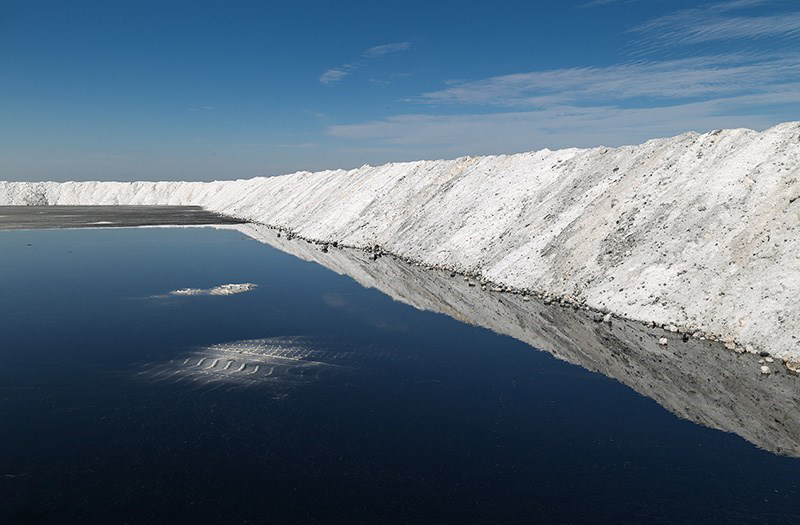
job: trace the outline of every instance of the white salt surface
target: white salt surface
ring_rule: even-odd
[[[175,290],[168,293],[171,295],[182,296],[201,295],[222,296],[240,294],[255,289],[257,285],[250,283],[234,283],[230,284],[225,284],[207,289],[188,288]]]
[[[236,181],[196,182],[102,182],[32,183],[0,182],[0,204],[161,205],[195,205],[251,221],[286,228],[303,237],[363,247],[379,244],[383,250],[428,264],[474,272],[493,282],[572,298],[591,307],[636,320],[705,331],[782,357],[800,361],[800,122],[790,122],[759,132],[743,129],[686,134],[618,148],[572,149],[438,161],[423,161]]]
[[[255,289],[258,285],[251,283],[232,283],[230,284],[225,284],[206,289],[194,288],[186,288],[174,290],[162,295],[152,296],[155,298],[164,298],[186,296],[225,296],[234,295],[247,292]]]

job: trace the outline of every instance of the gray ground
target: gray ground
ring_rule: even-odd
[[[244,221],[205,210],[198,206],[0,206],[0,230],[60,228],[107,227],[129,227],[134,226],[232,224],[242,223]]]

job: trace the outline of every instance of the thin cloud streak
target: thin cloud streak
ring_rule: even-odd
[[[619,4],[628,4],[642,1],[640,0],[594,0],[578,6],[580,8],[587,8],[602,7],[610,5]]]
[[[368,49],[363,52],[363,56],[367,58],[374,58],[386,55],[387,54],[409,49],[411,46],[411,42],[399,42],[397,43],[392,43],[376,46]]]
[[[765,38],[773,38],[792,39],[800,36],[800,10],[768,15],[749,15],[735,12],[774,3],[774,0],[736,0],[710,4],[700,7],[680,10],[652,20],[633,28],[631,32],[642,36],[632,47],[640,52],[659,50],[665,45],[681,46],[721,41],[743,40]]]
[[[701,131],[724,127],[747,127],[762,129],[788,119],[800,110],[800,53],[793,52],[791,39],[800,35],[800,12],[786,8],[782,14],[752,9],[769,4],[789,4],[775,0],[733,0],[708,3],[700,7],[675,11],[629,30],[636,40],[631,45],[640,50],[737,40],[742,45],[724,53],[698,54],[685,58],[640,59],[603,67],[578,67],[500,75],[472,81],[448,81],[441,90],[426,92],[404,101],[428,108],[448,106],[447,114],[408,113],[365,122],[328,126],[328,135],[344,140],[358,141],[363,150],[401,158],[485,154],[577,146],[616,145],[640,142],[656,136],[671,136],[690,129]],[[752,40],[769,37],[782,38],[781,46],[769,46],[770,51],[753,52]],[[639,0],[592,0],[578,7],[598,7],[635,2]]]
[[[800,105],[800,82],[776,93],[740,96],[650,108],[623,108],[611,106],[560,106],[531,111],[460,115],[401,115],[359,124],[330,126],[327,133],[338,138],[376,142],[379,148],[390,145],[414,151],[417,156],[421,153],[452,156],[527,151],[543,148],[588,147],[601,145],[613,146],[640,142],[654,137],[675,135],[690,129],[701,131],[725,127],[748,127],[762,129],[785,120],[778,117],[765,115],[754,109],[759,106]]]
[[[460,105],[539,108],[560,104],[592,104],[623,101],[643,97],[662,100],[731,95],[770,90],[776,86],[800,80],[800,56],[793,54],[758,56],[746,54],[732,54],[655,62],[637,62],[601,68],[573,68],[506,75],[455,85],[442,90],[422,94],[416,101],[431,104],[456,104]]]
[[[380,147],[388,145],[421,153],[461,155],[531,150],[542,147],[592,146],[599,144],[614,145],[639,142],[655,136],[674,135],[687,129],[706,130],[721,127],[749,126],[760,129],[779,122],[800,109],[800,56],[795,54],[760,55],[749,53],[732,54],[655,62],[643,61],[601,68],[572,68],[501,76],[453,85],[442,90],[423,94],[414,101],[426,104],[445,104],[491,111],[457,115],[406,114],[369,122],[328,127],[328,134],[338,138],[366,141]]]
[[[327,85],[339,82],[360,66],[356,64],[345,64],[345,65],[329,69],[322,73],[319,78],[319,81],[323,84]]]
[[[364,63],[356,61],[326,70],[319,76],[319,82],[325,85],[337,84],[356,70],[364,66]],[[412,43],[408,42],[398,42],[379,45],[367,49],[362,52],[361,56],[366,59],[370,60],[379,58],[389,54],[410,49]]]

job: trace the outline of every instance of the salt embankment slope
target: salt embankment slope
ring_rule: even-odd
[[[437,161],[425,161],[246,180],[210,182],[134,182],[0,183],[0,204],[158,204],[193,205],[290,230],[303,237],[364,247],[379,244],[383,250],[425,263],[477,274],[496,283],[563,296],[630,319],[700,329],[798,362],[800,356],[800,122],[782,124],[762,132],[742,129],[686,134],[618,148],[571,149]]]

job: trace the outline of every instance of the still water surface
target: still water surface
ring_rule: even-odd
[[[558,360],[519,341],[435,313],[418,311],[313,263],[302,261],[233,231],[196,228],[0,231],[0,523],[333,523],[800,523],[800,461],[762,451],[739,437],[684,421],[616,381]],[[169,295],[170,291],[188,288],[206,290],[227,283],[252,283],[258,286],[238,295]]]

